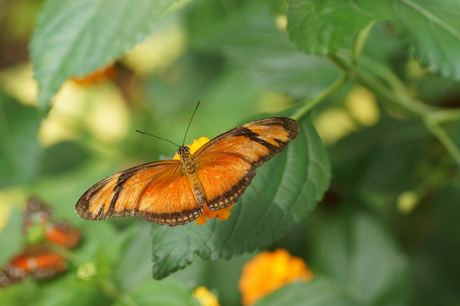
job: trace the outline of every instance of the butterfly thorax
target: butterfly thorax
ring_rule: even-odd
[[[199,179],[197,172],[197,168],[194,156],[190,152],[189,148],[185,146],[181,146],[177,152],[180,157],[180,168],[182,172],[189,179],[196,201],[202,205],[206,203],[206,195],[203,187]]]
[[[180,157],[180,162],[182,171],[186,174],[190,174],[196,172],[196,165],[194,157],[190,152],[189,148],[186,146],[181,146],[178,150],[177,152]]]

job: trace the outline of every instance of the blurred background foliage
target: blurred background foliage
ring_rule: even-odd
[[[239,305],[242,297],[237,286],[243,266],[259,251],[226,260],[205,260],[198,258],[188,267],[160,281],[152,279],[151,225],[136,218],[111,219],[101,222],[89,222],[76,216],[73,205],[88,187],[106,176],[135,165],[173,156],[175,149],[170,144],[135,133],[136,128],[180,143],[197,100],[202,100],[189,131],[189,139],[205,136],[211,138],[251,119],[261,113],[277,113],[317,96],[340,76],[340,70],[324,57],[309,55],[297,50],[286,33],[288,7],[284,1],[181,1],[160,18],[150,36],[90,79],[81,77],[67,80],[56,95],[46,118],[38,109],[38,86],[34,77],[28,48],[38,13],[45,0],[2,0],[0,5],[0,260],[5,262],[22,248],[23,240],[20,231],[21,211],[30,196],[34,195],[52,207],[58,217],[69,221],[83,233],[83,244],[74,252],[86,262],[70,262],[68,273],[48,282],[29,280],[0,290],[0,305],[157,305],[199,305],[190,293],[199,286],[205,286],[218,298],[220,305]],[[375,93],[353,82],[347,82],[311,111],[316,129],[327,148],[332,171],[331,186],[316,210],[266,250],[284,248],[305,261],[314,274],[314,282],[289,286],[261,301],[261,305],[322,305],[458,305],[460,301],[460,183],[457,164],[423,123],[375,97]],[[381,22],[374,25],[366,42],[359,65],[375,74],[375,67],[384,67],[397,76],[411,96],[429,105],[452,109],[460,108],[460,86],[457,81],[440,77],[415,58],[406,33],[400,34],[393,23]],[[445,125],[455,144],[460,145],[460,124],[458,120]],[[97,270],[96,278],[84,276],[93,268]],[[317,296],[327,297],[328,303],[313,300]]]

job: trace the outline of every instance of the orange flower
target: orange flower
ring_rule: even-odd
[[[207,205],[204,205],[204,210],[202,214],[195,221],[200,225],[206,224],[207,220],[206,218],[213,219],[217,216],[220,221],[227,220],[231,213],[231,209],[233,205],[230,205],[229,207],[215,211],[210,211],[207,207]],[[185,145],[190,148],[190,153],[193,154],[202,146],[210,140],[206,137],[202,137],[197,140],[194,139],[192,145]],[[173,158],[179,160],[180,158],[177,152]]]
[[[202,214],[195,220],[199,225],[203,225],[206,224],[207,220],[206,218],[213,219],[216,217],[221,221],[227,220],[230,215],[231,215],[231,211],[230,211],[234,204],[233,204],[229,206],[229,207],[215,211],[210,211],[207,207],[207,205],[204,205],[204,210]]]
[[[77,84],[79,85],[86,86],[94,84],[99,82],[107,78],[109,78],[113,76],[115,72],[115,65],[113,64],[108,66],[107,66],[93,72],[85,76],[81,77],[72,77],[71,80]]]
[[[255,303],[261,298],[289,283],[301,280],[306,281],[310,281],[313,277],[313,272],[307,268],[306,264],[301,258],[291,256],[285,249],[278,249],[273,252],[263,252],[255,256],[251,261],[247,262],[243,268],[242,274],[238,284],[239,289],[242,295],[242,305],[251,305]]]

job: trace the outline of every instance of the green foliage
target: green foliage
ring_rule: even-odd
[[[16,208],[12,213],[8,222],[5,227],[0,234],[0,246],[2,250],[0,254],[0,262],[5,262],[10,258],[16,253],[20,252],[24,238],[19,230],[21,223],[21,215]]]
[[[24,249],[20,210],[25,198],[37,195],[55,211],[55,219],[65,219],[82,233],[82,241],[75,250],[52,248],[66,257],[67,273],[43,282],[30,278],[0,290],[0,305],[200,305],[191,292],[201,285],[207,286],[223,306],[239,304],[242,296],[237,284],[244,266],[258,252],[283,248],[304,260],[315,276],[312,281],[291,283],[263,297],[255,305],[459,305],[460,199],[459,169],[460,161],[460,5],[458,0],[343,1],[317,0],[153,1],[45,0],[31,29],[31,14],[37,9],[37,1],[1,2],[0,40],[6,47],[0,49],[0,235],[0,262],[5,263]],[[107,176],[135,165],[174,156],[172,144],[134,133],[136,129],[181,143],[197,100],[202,103],[190,127],[185,144],[202,136],[211,138],[252,119],[271,116],[287,116],[298,120],[301,133],[286,149],[257,170],[257,175],[226,220],[208,219],[204,226],[195,222],[172,228],[148,223],[137,218],[113,218],[102,221],[86,221],[75,215],[74,205],[86,189]],[[74,76],[85,76],[114,62],[114,73],[84,86],[66,80]],[[33,107],[27,95],[36,86],[18,71],[28,71],[28,51],[39,90]],[[24,33],[33,33],[25,40]]]
[[[366,0],[349,2],[345,2],[314,0],[292,0],[289,12],[289,28],[291,38],[302,51],[319,55],[325,55],[336,52],[340,48],[351,48],[350,39],[354,32],[363,28],[370,23],[384,20],[393,22],[397,29],[404,32],[407,40],[414,45],[416,53],[424,64],[445,77],[460,81],[460,67],[459,63],[460,55],[460,21],[456,13],[460,8],[460,3],[454,0],[440,1],[435,0],[427,1],[370,1]]]
[[[40,117],[35,108],[22,105],[4,93],[0,92],[1,109],[0,132],[0,187],[5,187],[9,185],[25,183],[30,183],[37,176],[39,169],[38,157],[41,151],[36,136],[40,123]]]
[[[226,56],[243,68],[253,81],[263,86],[289,95],[296,98],[303,98],[313,96],[321,91],[339,75],[337,70],[326,60],[315,56],[307,56],[302,52],[297,51],[294,44],[288,41],[288,37],[277,29],[267,6],[260,3],[249,2],[242,4],[241,12],[236,10],[229,13],[226,9],[216,2],[212,1],[206,1],[190,12],[189,30],[195,44],[201,50],[213,50],[219,47]],[[206,27],[202,20],[204,18],[219,26],[219,31]],[[206,14],[210,6],[214,12],[211,16]],[[248,18],[241,18],[240,14],[244,14]],[[231,18],[231,22],[225,22],[226,18]],[[309,86],[303,86],[306,82]]]
[[[332,220],[323,220],[319,236],[314,237],[315,245],[314,261],[324,275],[328,275],[357,301],[369,305],[392,305],[403,304],[407,301],[408,293],[407,281],[408,275],[408,263],[400,248],[379,221],[363,214],[356,213],[348,216],[344,213]]]
[[[52,98],[66,79],[72,76],[82,76],[113,61],[136,44],[141,42],[152,32],[162,13],[173,4],[175,0],[142,0],[131,6],[130,1],[123,0],[115,1],[100,1],[89,0],[76,2],[72,1],[47,0],[40,13],[30,46],[35,75],[39,83],[40,90],[39,97],[39,106],[42,111],[47,111]]]
[[[350,298],[342,291],[336,287],[329,281],[321,278],[316,278],[307,284],[301,282],[297,282],[291,285],[288,285],[278,290],[264,298],[255,304],[258,306],[282,305],[305,306],[314,304],[319,306],[334,305],[340,306],[355,305],[362,305],[358,302]]]
[[[191,296],[189,291],[180,282],[167,280],[161,282],[150,280],[137,287],[130,295],[135,304],[135,305],[144,306],[152,305],[152,301],[154,301],[154,305],[163,306],[173,305],[184,306],[199,306],[198,301]],[[119,306],[126,305],[126,302],[119,301],[115,306]]]

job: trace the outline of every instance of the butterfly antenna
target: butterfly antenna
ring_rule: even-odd
[[[197,105],[193,113],[190,121],[185,134],[182,146],[184,145],[188,131],[192,121],[195,113],[200,103],[200,101],[198,101]]]
[[[167,139],[162,138],[148,133],[137,130],[136,131],[136,132],[147,135],[163,140],[164,140],[173,144],[177,146],[177,147],[181,147],[180,146],[173,142]]]

